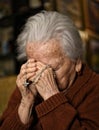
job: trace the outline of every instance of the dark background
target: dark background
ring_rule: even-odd
[[[49,0],[0,0],[0,77],[2,77],[12,75],[16,75],[19,73],[20,67],[23,62],[18,61],[17,59],[16,40],[18,35],[22,29],[28,17],[37,13],[43,10],[55,10],[60,12],[64,14],[68,13],[75,23],[81,35],[82,39],[84,43],[85,52],[84,57],[85,62],[95,71],[98,73],[99,71],[99,1],[97,0]],[[34,4],[31,4],[31,1],[34,2]]]

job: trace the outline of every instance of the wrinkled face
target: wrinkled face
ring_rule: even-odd
[[[55,71],[56,75],[57,78],[56,78],[58,85],[59,90],[63,90],[71,85],[74,80],[76,73],[76,68],[75,70],[76,66],[75,63],[69,59],[69,58],[65,56],[60,45],[59,43],[58,45],[58,41],[53,39],[53,40],[48,41],[48,43],[46,44],[34,43],[36,44],[30,43],[28,43],[26,47],[26,51],[28,59],[32,58],[45,64],[46,64],[50,65],[53,69]]]

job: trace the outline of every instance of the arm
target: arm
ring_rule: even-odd
[[[23,83],[26,78],[29,79],[31,77],[33,77],[35,70],[36,70],[34,60],[31,60],[29,64],[28,65],[29,67],[27,68],[27,63],[23,64],[20,70],[20,72],[18,76],[17,75],[16,85],[17,83],[17,88],[13,94],[12,95],[10,100],[8,104],[8,106],[3,115],[0,122],[0,130],[6,130],[4,129],[8,130],[12,129],[17,130],[27,130],[29,127],[31,123],[32,121],[33,123],[33,116],[31,119],[31,111],[34,104],[34,100],[36,95],[36,91],[34,85],[33,88],[28,88],[24,87]]]
[[[75,100],[74,102],[72,101],[71,103],[70,98],[68,98],[62,93],[56,91],[54,82],[52,77],[51,70],[46,70],[42,75],[41,79],[39,81],[36,85],[38,91],[44,100],[44,102],[43,102],[36,107],[37,114],[42,126],[43,130],[48,130],[52,129],[59,130],[98,130],[99,128],[99,93],[98,95],[99,89],[99,84],[98,84],[95,85],[96,80],[97,82],[99,81],[94,79],[90,81],[90,83],[84,85],[86,86],[81,87],[80,91],[77,93],[76,94],[73,100]],[[53,92],[56,92],[56,94],[54,93],[53,95]],[[72,90],[71,93],[72,95]],[[83,95],[82,93],[83,91]],[[78,102],[79,100],[79,104]]]
[[[98,130],[99,128],[99,102],[98,104],[99,97],[98,95],[93,98],[90,97],[93,96],[90,94],[88,98],[86,98],[84,102],[87,102],[87,104],[90,100],[90,105],[88,106],[82,106],[84,105],[83,103],[78,107],[80,108],[76,108],[71,104],[70,104],[67,98],[62,93],[58,93],[40,104],[36,107],[37,114],[42,126],[43,130],[51,130],[49,129],[58,130]],[[96,94],[98,94],[97,91]],[[91,105],[92,103],[92,107]],[[97,105],[97,109],[96,107]],[[91,98],[91,101],[90,99]]]
[[[68,103],[68,101],[65,96],[60,93],[58,93],[47,100],[43,102],[39,105],[36,108],[37,113],[38,117],[39,118],[43,128],[43,130],[51,130],[49,129],[58,130],[68,130],[69,126],[75,118],[77,113],[75,109]]]
[[[17,87],[16,89],[13,93],[8,103],[8,105],[2,116],[0,120],[0,130],[13,130],[11,129],[18,130],[26,130],[29,126],[28,125],[30,124],[24,125],[20,120],[18,114],[18,109],[21,99],[21,95]]]

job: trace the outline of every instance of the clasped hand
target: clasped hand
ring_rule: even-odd
[[[52,68],[50,67],[46,68],[40,76],[40,77],[34,86],[32,83],[31,85],[27,87],[29,88],[24,87],[23,82],[27,79],[30,81],[32,81],[35,76],[40,72],[45,65],[44,64],[40,62],[37,62],[33,59],[28,60],[25,64],[23,64],[20,70],[20,72],[18,76],[17,75],[17,79],[16,82],[19,89],[21,93],[23,99],[27,101],[26,102],[30,103],[30,104],[35,101],[35,100],[37,93],[39,93],[41,97],[45,100],[46,100],[55,94],[59,92],[56,82],[54,77]]]
[[[45,100],[49,98],[53,95],[59,92],[57,85],[55,81],[55,77],[53,76],[55,76],[51,67],[48,67],[48,68],[44,70],[40,77],[40,78],[36,84],[35,85],[38,92],[44,100]],[[39,62],[37,62],[37,64],[38,70],[42,69],[45,65]]]

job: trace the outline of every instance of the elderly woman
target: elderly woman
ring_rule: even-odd
[[[17,78],[16,82],[17,86],[9,101],[7,109],[4,112],[1,118],[0,123],[0,130],[98,130],[99,128],[99,76],[90,70],[82,61],[83,50],[82,47],[82,42],[78,32],[72,21],[68,17],[63,15],[56,12],[49,12],[45,11],[29,18],[23,30],[18,38],[19,52],[19,59],[27,59],[27,62],[21,66],[20,72]]]

